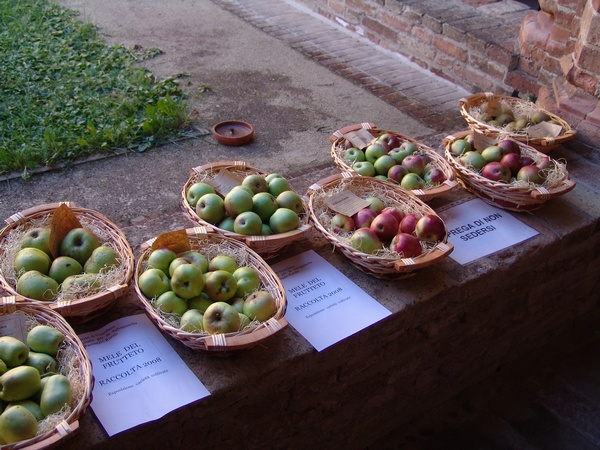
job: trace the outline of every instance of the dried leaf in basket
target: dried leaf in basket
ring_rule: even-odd
[[[185,230],[178,230],[172,232],[164,233],[158,236],[152,244],[152,249],[154,250],[162,248],[167,248],[179,254],[190,250],[191,246],[187,234]]]
[[[62,203],[54,212],[52,218],[50,229],[51,229],[49,246],[52,254],[56,259],[60,254],[60,247],[61,243],[67,234],[73,229],[82,227],[81,223],[69,207]]]

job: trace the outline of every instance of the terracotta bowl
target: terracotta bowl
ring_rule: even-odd
[[[252,140],[254,133],[252,125],[242,121],[231,120],[220,122],[213,126],[212,133],[219,143],[232,146],[244,145]]]

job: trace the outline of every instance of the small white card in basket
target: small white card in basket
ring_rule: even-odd
[[[273,270],[277,273],[286,291],[287,306],[285,316],[290,325],[306,338],[316,350],[320,351],[360,331],[390,315],[392,313],[370,296],[312,249],[303,253],[272,265]]]
[[[95,382],[90,406],[106,431],[111,436],[144,423],[158,419],[178,408],[210,395],[208,391],[174,350],[163,335],[151,322],[144,313],[115,320],[97,331],[81,334],[80,336],[92,363]]]

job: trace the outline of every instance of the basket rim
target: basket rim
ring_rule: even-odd
[[[420,152],[427,154],[431,159],[431,164],[441,169],[444,173],[446,180],[440,184],[413,191],[411,192],[425,202],[447,194],[458,186],[454,172],[445,159],[437,152],[432,148],[424,144],[413,138],[396,131],[378,128],[374,123],[369,122],[365,123],[350,125],[338,130],[331,135],[330,140],[331,144],[330,151],[331,156],[334,163],[341,172],[349,172],[356,173],[352,168],[352,166],[345,161],[341,153],[340,146],[344,139],[344,135],[352,131],[363,129],[375,134],[375,138],[385,133],[391,133],[399,137],[402,141],[411,142],[418,146]],[[401,186],[393,181],[380,180],[394,185]]]
[[[142,244],[141,253],[136,263],[136,268],[134,276],[134,283],[137,296],[151,320],[164,332],[192,349],[207,353],[226,353],[245,349],[257,345],[274,334],[287,327],[288,323],[284,316],[287,308],[287,301],[284,288],[279,278],[260,254],[249,248],[241,241],[225,236],[205,227],[185,228],[188,238],[202,240],[208,240],[214,243],[224,243],[233,248],[243,251],[253,264],[257,265],[261,278],[261,286],[269,287],[278,305],[275,315],[270,319],[249,330],[238,332],[214,335],[204,332],[200,333],[186,332],[167,321],[153,306],[151,302],[141,291],[139,285],[139,277],[145,268],[145,263],[152,249],[152,244],[156,238],[152,238]],[[192,244],[192,249],[196,248]]]
[[[440,217],[435,211],[422,200],[407,191],[378,179],[370,177],[363,177],[353,172],[343,172],[325,178],[314,183],[309,189],[309,207],[314,225],[333,246],[344,254],[351,262],[372,275],[383,278],[400,276],[408,274],[420,268],[428,266],[450,254],[454,248],[453,244],[449,242],[447,227],[445,238],[434,245],[427,247],[422,254],[412,258],[373,255],[358,251],[338,236],[331,232],[319,221],[314,205],[314,200],[316,195],[346,183],[350,186],[361,184],[382,185],[389,189],[397,196],[398,203],[414,203],[425,212]]]
[[[64,335],[66,344],[73,347],[80,365],[80,370],[83,383],[82,394],[66,418],[53,429],[33,438],[2,446],[8,450],[26,448],[33,448],[40,449],[52,446],[76,432],[79,427],[79,418],[91,403],[94,380],[91,363],[84,345],[74,330],[64,317],[52,309],[36,301],[28,301],[25,297],[16,295],[2,297],[0,303],[0,314],[4,315],[21,312],[34,317],[36,321],[42,324],[49,324],[60,330]]]
[[[66,300],[59,298],[43,303],[60,313],[64,317],[72,319],[90,320],[102,313],[108,308],[120,297],[128,292],[130,282],[133,276],[135,260],[133,251],[125,235],[119,227],[101,213],[95,210],[78,206],[73,202],[65,201],[38,205],[15,213],[5,220],[6,224],[0,231],[0,243],[12,231],[20,226],[24,226],[30,221],[38,219],[47,219],[60,205],[66,205],[77,217],[84,217],[91,221],[109,235],[119,255],[123,269],[123,274],[116,284],[110,286],[99,292],[78,299]],[[0,286],[13,295],[20,296],[13,285],[0,272]],[[34,299],[26,298],[30,301],[37,301]]]
[[[576,186],[576,181],[571,179],[565,165],[563,179],[558,185],[548,188],[543,186],[521,186],[508,184],[487,179],[477,172],[462,165],[450,151],[450,146],[453,141],[467,136],[473,130],[468,130],[451,134],[445,137],[443,141],[445,156],[448,161],[456,172],[459,183],[467,190],[473,193],[492,205],[515,211],[528,211],[539,208],[548,200],[564,194],[572,190]],[[556,162],[553,158],[522,142],[515,140],[525,152],[538,158],[547,157]]]
[[[302,238],[309,232],[312,227],[309,221],[309,217],[305,197],[296,191],[302,200],[304,212],[300,216],[300,226],[296,229],[288,232],[266,236],[254,235],[248,236],[222,229],[200,218],[193,207],[187,202],[186,193],[189,188],[195,181],[200,174],[211,174],[215,171],[232,168],[237,171],[258,173],[265,176],[270,173],[253,166],[244,161],[236,160],[226,160],[208,163],[191,168],[189,177],[183,186],[180,193],[181,206],[190,220],[195,223],[207,228],[211,228],[217,233],[243,242],[262,256],[268,259],[279,255],[288,245],[297,240]]]
[[[488,91],[472,94],[459,100],[459,109],[460,113],[466,121],[468,125],[472,130],[491,137],[506,136],[535,147],[539,152],[543,149],[547,151],[551,150],[563,143],[574,138],[577,133],[566,121],[559,116],[536,105],[534,105],[537,109],[547,114],[561,125],[563,129],[562,133],[555,137],[548,136],[540,138],[533,138],[525,134],[514,133],[488,124],[482,121],[476,119],[470,114],[469,109],[491,99],[497,99],[514,104],[521,103],[526,103],[526,100],[516,97],[495,94]]]

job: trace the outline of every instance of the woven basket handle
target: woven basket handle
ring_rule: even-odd
[[[233,160],[228,160],[224,161],[220,161],[209,163],[205,165],[195,167],[195,168],[191,169],[191,176],[200,172],[204,172],[208,169],[212,171],[214,169],[219,169],[227,167],[231,167],[236,168],[240,170],[244,170],[249,166],[245,161]]]
[[[371,129],[376,128],[375,124],[370,122],[362,122],[364,123],[353,124],[339,129],[332,134],[329,139],[332,144],[338,139],[349,132],[354,131],[361,129]]]
[[[276,246],[279,247],[289,244],[295,241],[309,230],[311,227],[307,225],[302,225],[294,230],[276,235]],[[263,236],[250,236],[243,242],[251,248],[256,250],[267,249],[273,245],[273,242],[268,240]]]
[[[413,270],[429,265],[435,260],[439,257],[440,253],[444,255],[448,255],[453,251],[454,247],[450,242],[443,242],[445,243],[440,243],[430,252],[426,255],[420,258],[416,259],[408,258],[404,258],[399,260],[394,263],[396,270],[402,272],[404,268],[409,267]]]
[[[9,225],[18,222],[29,216],[36,214],[54,210],[58,208],[60,205],[64,204],[71,208],[77,207],[74,202],[59,202],[53,203],[39,205],[23,210],[12,215],[4,221]]]
[[[203,342],[207,350],[233,350],[231,351],[247,348],[253,345],[255,342],[260,341],[274,334],[283,328],[287,327],[288,323],[284,316],[278,319],[271,319],[264,324],[261,328],[256,330],[251,333],[235,335],[236,336],[226,337],[224,345],[215,344],[211,336],[204,339]]]

